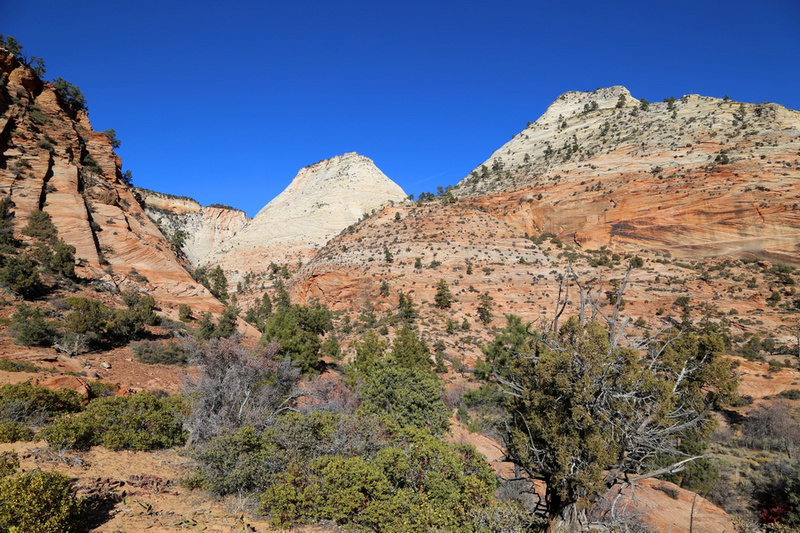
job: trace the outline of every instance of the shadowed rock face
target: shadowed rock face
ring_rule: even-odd
[[[0,193],[12,201],[14,230],[18,233],[33,210],[41,209],[50,214],[61,238],[76,248],[77,271],[81,277],[105,281],[121,289],[136,287],[153,295],[162,306],[171,307],[185,302],[200,311],[221,309],[221,305],[205,289],[194,282],[170,248],[170,244],[141,208],[132,190],[122,179],[121,161],[114,153],[111,139],[106,135],[92,130],[86,111],[69,105],[52,84],[40,81],[34,72],[3,51],[0,51],[0,74],[5,82],[0,90]]]

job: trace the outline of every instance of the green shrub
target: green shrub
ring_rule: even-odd
[[[449,428],[449,411],[442,399],[444,387],[440,379],[431,372],[415,368],[406,368],[390,363],[380,363],[366,376],[363,394],[363,401],[360,407],[361,412],[387,416],[404,426],[410,425],[425,429],[439,435]]]
[[[289,357],[306,373],[314,372],[318,366],[321,347],[320,336],[332,329],[332,316],[330,310],[318,304],[311,306],[291,305],[287,307],[278,307],[266,321],[262,343],[269,341],[274,341],[278,343],[281,355]]]
[[[17,311],[11,318],[11,323],[9,327],[9,332],[16,343],[25,346],[49,346],[54,343],[56,336],[56,329],[53,324],[45,320],[42,309],[31,307],[23,303],[18,306]]]
[[[471,510],[490,505],[496,483],[495,478],[484,459],[472,447],[448,444],[420,429],[409,429],[400,432],[372,457],[338,455],[321,457],[308,463],[291,467],[262,495],[261,511],[270,514],[275,525],[285,526],[296,523],[320,520],[332,520],[339,524],[374,531],[397,532],[445,530],[451,531],[467,530]]]
[[[4,478],[7,476],[14,474],[19,466],[18,453],[11,451],[5,451],[0,454],[0,479]]]
[[[789,389],[781,392],[777,394],[777,396],[784,399],[795,400],[800,399],[800,390],[796,389]]]
[[[40,244],[34,251],[34,257],[45,271],[68,278],[75,278],[75,247],[66,243],[60,239],[56,239],[52,245],[46,244]]]
[[[195,450],[194,455],[200,464],[197,478],[205,489],[219,495],[262,491],[293,465],[304,465],[324,455],[372,456],[379,449],[387,445],[386,440],[393,432],[387,422],[373,416],[340,415],[324,412],[317,412],[305,415],[299,413],[289,412],[275,418],[269,426],[260,431],[252,427],[246,427],[215,437],[205,445]]]
[[[93,445],[97,444],[95,436],[95,427],[91,420],[78,416],[72,417],[64,416],[53,423],[43,428],[39,435],[45,439],[50,446],[60,451],[65,450],[87,450]]]
[[[115,397],[98,399],[90,403],[84,412],[73,416],[65,416],[43,430],[42,435],[51,446],[60,449],[86,449],[94,445],[101,445],[113,450],[126,449],[146,450],[164,448],[182,444],[186,437],[177,414],[184,408],[180,400],[171,398],[160,399],[148,392],[142,392],[129,397]]]
[[[63,100],[65,104],[74,110],[86,109],[86,100],[80,88],[57,76],[52,82],[55,86],[59,95]]]
[[[27,299],[37,294],[42,289],[37,270],[37,262],[28,257],[23,257],[8,255],[3,257],[0,269],[0,285],[6,287],[16,294]]]
[[[33,437],[33,431],[26,425],[17,421],[2,420],[0,423],[0,442],[8,443],[20,441],[30,441]]]
[[[58,473],[35,470],[30,472],[8,476],[0,481],[0,531],[7,531],[11,533],[68,533],[82,531],[85,526],[85,513],[83,500],[75,497],[73,485],[68,477]]]
[[[76,412],[82,409],[80,395],[75,391],[67,389],[53,390],[44,387],[34,386],[28,383],[8,384],[0,387],[0,420],[37,426],[42,425],[57,414],[62,413]]]
[[[99,398],[111,396],[114,396],[114,393],[118,390],[119,386],[118,384],[113,384],[100,381],[89,381],[87,384],[90,394],[92,398]]]
[[[49,118],[40,108],[32,108],[29,112],[29,116],[34,123],[38,125],[45,125],[51,122]]]
[[[184,321],[182,322],[187,322],[191,319],[192,315],[192,311],[190,306],[186,304],[180,304],[178,309],[179,315],[179,320]]]
[[[110,332],[119,342],[126,342],[141,334],[144,330],[144,325],[157,325],[159,321],[158,315],[154,312],[155,306],[155,299],[151,296],[144,296],[134,293],[123,293],[122,297],[127,307],[126,309],[115,309],[112,314]]]
[[[13,372],[29,372],[33,373],[41,371],[42,369],[30,363],[24,362],[18,362],[14,361],[4,358],[0,358],[0,371]]]
[[[57,237],[57,230],[49,214],[41,210],[35,210],[30,213],[27,224],[21,229],[22,233],[44,242],[54,241]]]
[[[182,365],[187,363],[190,354],[178,341],[172,340],[166,341],[142,341],[132,345],[132,351],[136,359],[140,362],[147,364],[165,364],[169,365],[178,364]]]

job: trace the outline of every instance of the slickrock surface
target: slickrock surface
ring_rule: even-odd
[[[688,258],[750,254],[799,265],[800,259],[800,114],[776,104],[749,104],[691,94],[669,102],[647,103],[634,99],[624,87],[613,87],[588,93],[570,92],[559,97],[540,118],[499,149],[455,188],[454,195],[470,197],[485,196],[489,209],[530,234],[550,232],[585,249],[605,245],[620,249],[642,246]]]
[[[283,264],[308,260],[333,237],[346,228],[382,206],[406,201],[406,193],[377,168],[371,159],[352,152],[310,165],[300,170],[291,183],[282,193],[270,202],[252,220],[245,220],[243,213],[231,209],[199,208],[193,211],[193,206],[179,201],[174,209],[167,201],[158,206],[159,199],[144,198],[148,205],[159,209],[150,209],[150,214],[168,234],[182,229],[187,235],[184,251],[194,266],[221,265],[233,285],[249,272],[260,274],[266,272],[270,263]]]
[[[192,266],[197,267],[206,263],[209,256],[222,246],[247,224],[248,220],[244,212],[231,208],[210,206],[204,207],[193,200],[164,194],[144,189],[137,189],[145,204],[145,210],[148,215],[166,235],[174,241],[179,234],[183,245],[181,249]]]
[[[92,130],[86,111],[72,106],[63,100],[52,84],[40,81],[34,72],[0,50],[0,76],[7,79],[0,90],[0,124],[0,193],[13,201],[13,221],[16,234],[25,225],[31,212],[40,209],[50,214],[61,238],[75,247],[80,277],[101,281],[119,289],[135,287],[152,295],[165,309],[185,303],[200,311],[219,311],[223,307],[206,289],[194,282],[170,248],[170,244],[155,225],[145,214],[129,185],[124,182],[121,170],[121,161],[114,153],[110,137]]]

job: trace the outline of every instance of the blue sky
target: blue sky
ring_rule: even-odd
[[[119,1],[0,0],[0,33],[17,37],[27,55],[45,58],[48,79],[62,77],[80,87],[86,96],[94,129],[115,128],[122,145],[118,151],[138,186],[194,197],[203,204],[224,203],[244,210],[251,216],[287,186],[299,168],[351,150],[367,156],[408,193],[417,194],[457,182],[542,112],[562,92],[625,84],[635,97],[656,101],[692,93],[756,102],[771,101],[800,110],[800,1],[680,0],[671,2],[625,1],[405,1],[183,1],[155,0]]]

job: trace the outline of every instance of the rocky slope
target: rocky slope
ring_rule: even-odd
[[[246,273],[263,274],[271,263],[282,264],[307,261],[334,236],[352,224],[384,205],[403,202],[407,194],[377,168],[370,159],[353,152],[316,163],[300,170],[291,183],[282,193],[270,202],[252,220],[246,220],[241,212],[231,209],[209,207],[201,208],[198,204],[148,193],[144,195],[150,216],[170,235],[181,229],[187,235],[183,249],[194,266],[221,265],[233,285]]]
[[[791,315],[800,305],[789,279],[780,278],[779,269],[800,263],[800,114],[773,104],[743,104],[692,95],[670,103],[649,104],[646,109],[621,86],[588,93],[568,93],[555,102],[543,117],[492,156],[485,166],[460,183],[451,193],[429,201],[388,207],[333,239],[291,279],[290,286],[299,300],[317,299],[356,316],[373,307],[381,317],[395,314],[400,292],[412,295],[427,319],[420,325],[431,341],[444,340],[449,357],[471,360],[481,356],[477,346],[491,336],[490,328],[504,325],[504,314],[515,313],[532,322],[552,320],[561,276],[569,267],[585,287],[590,287],[601,311],[609,312],[607,291],[613,291],[625,274],[628,259],[637,254],[645,260],[642,268],[635,269],[627,288],[625,314],[640,325],[630,330],[633,337],[681,321],[675,299],[689,297],[692,318],[713,317],[724,322],[735,335],[776,335],[783,344],[793,343]],[[457,299],[450,309],[435,309],[433,299],[439,279],[446,281]],[[477,325],[478,297],[483,293],[492,297],[494,319],[485,326]],[[573,283],[565,316],[579,312],[578,287]],[[465,320],[473,326],[444,335],[447,324],[461,325]]]
[[[221,247],[248,223],[245,212],[232,208],[219,206],[210,206],[204,207],[192,199],[164,194],[137,187],[136,191],[143,200],[146,213],[182,252],[192,266],[197,267],[207,263],[209,256]]]
[[[800,234],[800,114],[776,104],[750,104],[693,95],[658,103],[635,100],[624,87],[613,87],[588,93],[570,92],[559,97],[540,118],[503,146],[453,189],[456,196],[489,198],[487,208],[530,234],[549,232],[587,249],[605,245],[620,249],[642,246],[688,258],[752,254],[794,264],[800,263],[797,245]]]
[[[41,80],[32,69],[22,64],[4,50],[0,51],[0,194],[12,201],[14,231],[18,234],[32,211],[40,209],[50,214],[61,238],[75,247],[79,275],[119,289],[133,288],[151,294],[165,309],[185,303],[200,311],[220,311],[222,306],[206,289],[194,282],[170,248],[170,244],[151,220],[146,216],[121,172],[121,160],[113,152],[113,136],[93,131],[85,109],[52,84]]]

